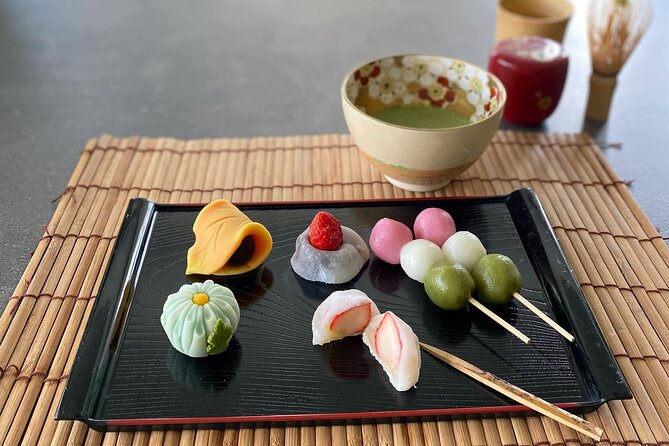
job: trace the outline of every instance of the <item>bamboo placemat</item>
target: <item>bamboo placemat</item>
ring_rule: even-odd
[[[333,135],[269,138],[192,140],[101,137],[88,142],[40,242],[0,321],[0,444],[181,445],[208,444],[271,445],[415,445],[420,444],[505,445],[593,444],[589,439],[547,418],[536,415],[443,421],[371,423],[356,421],[322,426],[308,425],[216,430],[157,431],[101,434],[78,422],[55,422],[53,418],[129,199],[137,196],[164,203],[203,203],[223,197],[236,201],[283,201],[400,198],[418,196],[498,195],[526,186],[535,188],[610,346],[634,394],[633,400],[611,402],[585,417],[606,430],[604,445],[669,444],[669,253],[666,244],[588,136],[499,131],[480,161],[441,191],[416,195],[393,187],[359,155],[349,136]]]

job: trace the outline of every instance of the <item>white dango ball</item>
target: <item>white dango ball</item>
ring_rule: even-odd
[[[428,240],[420,239],[416,239],[405,244],[400,251],[400,263],[402,268],[409,277],[422,283],[427,272],[435,263],[444,260],[443,254],[438,245]]]
[[[466,268],[470,273],[474,266],[479,260],[485,256],[487,252],[485,248],[477,236],[468,231],[458,231],[446,240],[441,249],[446,260],[460,264]]]

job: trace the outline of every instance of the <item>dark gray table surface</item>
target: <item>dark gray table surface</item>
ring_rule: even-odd
[[[8,0],[0,3],[0,272],[0,309],[11,295],[43,231],[39,226],[48,222],[55,207],[51,202],[64,188],[86,140],[102,133],[190,138],[347,132],[340,107],[339,85],[347,69],[378,56],[412,52],[449,55],[485,67],[494,36],[495,0],[363,1],[242,1],[120,0],[109,2],[98,0]],[[567,84],[559,108],[537,131],[589,132],[599,141],[622,143],[622,150],[606,149],[606,156],[623,179],[634,179],[632,193],[664,236],[669,235],[669,202],[666,183],[669,166],[669,1],[654,0],[655,17],[651,28],[621,73],[610,117],[604,126],[584,121],[590,69],[583,2],[578,1],[564,43],[571,60]]]

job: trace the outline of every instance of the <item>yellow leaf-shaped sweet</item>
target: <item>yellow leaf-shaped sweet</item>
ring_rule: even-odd
[[[244,273],[257,267],[266,259],[272,248],[272,237],[262,224],[252,221],[236,207],[228,201],[222,199],[211,202],[201,210],[194,223],[193,228],[196,239],[194,245],[188,250],[186,274],[223,275],[232,275]]]

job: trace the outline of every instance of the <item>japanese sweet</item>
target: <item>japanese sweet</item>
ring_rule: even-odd
[[[268,256],[272,248],[272,238],[269,232],[262,224],[252,221],[235,206],[226,200],[220,199],[210,203],[201,210],[194,223],[193,228],[196,239],[194,245],[188,250],[186,274],[219,275],[224,276],[241,274],[257,268]]]
[[[410,229],[404,224],[398,221],[388,218],[381,218],[374,226],[371,232],[369,241],[370,247],[376,256],[387,263],[396,265],[400,263],[400,249],[407,243],[414,239]]]
[[[437,262],[444,260],[444,256],[439,246],[430,241],[422,239],[415,239],[404,245],[400,251],[400,259],[401,267],[409,277],[422,283],[429,268]]]
[[[306,280],[331,284],[339,284],[347,282],[354,278],[360,271],[370,256],[369,250],[363,239],[354,230],[342,225],[333,215],[326,212],[318,212],[309,227],[296,238],[296,249],[290,261],[294,272]]]
[[[354,289],[339,291],[335,291],[317,307],[312,320],[313,345],[321,345],[350,336],[356,336],[363,332],[373,317],[379,314],[378,307],[364,292]]]
[[[477,236],[468,231],[458,231],[446,240],[442,247],[442,251],[446,260],[463,265],[467,270],[471,272],[474,266],[482,257],[486,255],[486,250]]]
[[[429,240],[438,245],[442,246],[446,240],[456,232],[456,227],[453,219],[450,214],[442,209],[436,208],[427,208],[420,213],[416,218],[414,224],[414,233],[416,238]]]
[[[446,310],[456,310],[465,307],[474,290],[475,286],[474,280],[470,274],[462,265],[446,261],[435,263],[428,271],[424,279],[424,287],[427,294],[434,304]]]
[[[240,315],[240,308],[231,290],[215,283],[211,280],[207,280],[203,283],[198,282],[183,285],[177,292],[169,295],[163,306],[163,310],[160,320],[172,346],[181,353],[193,357],[203,357],[224,352],[227,348],[232,337],[238,326]]]
[[[510,258],[500,254],[488,254],[479,260],[474,267],[472,271],[472,275],[476,288],[475,294],[477,299],[485,303],[492,304],[503,304],[509,302],[514,298],[514,294],[520,292],[522,281],[521,275],[514,263]]]
[[[369,348],[372,354],[382,366],[394,388],[399,391],[406,391],[413,387],[419,379],[421,364],[421,360],[419,340],[409,325],[393,313],[389,311],[373,317],[363,334],[363,341]]]

